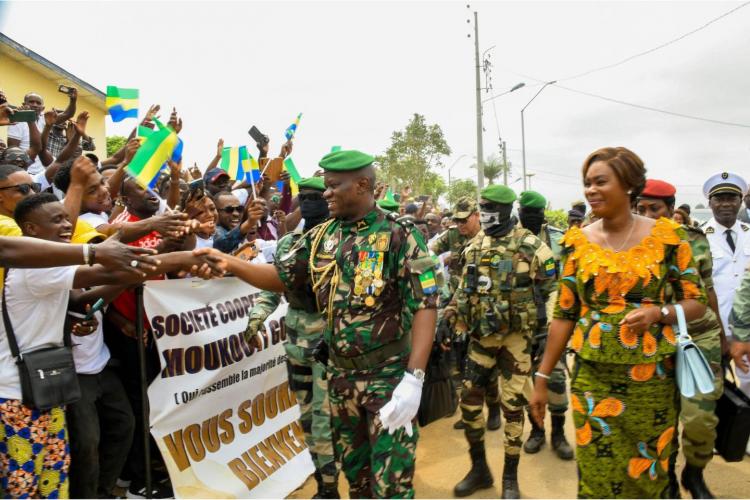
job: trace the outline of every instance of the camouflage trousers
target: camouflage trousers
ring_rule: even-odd
[[[304,431],[306,443],[309,449],[317,471],[321,475],[323,483],[331,485],[337,485],[338,468],[334,456],[330,406],[328,395],[328,384],[326,378],[325,367],[314,359],[311,348],[287,342],[285,348],[288,358],[287,365],[289,373],[289,380],[290,388],[294,391],[301,411],[300,422]]]
[[[462,341],[453,343],[451,350],[452,355],[455,356],[455,363],[451,368],[451,375],[456,384],[457,389],[461,387],[466,368],[468,353],[468,347],[469,343],[465,337]],[[498,371],[496,366],[490,377],[489,384],[485,389],[485,394],[484,399],[487,406],[493,406],[500,405],[501,400],[500,395],[498,379]]]
[[[416,419],[413,423],[413,434],[410,438],[402,428],[391,435],[382,427],[378,414],[381,408],[390,400],[393,390],[403,377],[403,367],[397,370],[385,370],[382,375],[373,372],[367,377],[354,376],[351,372],[338,372],[334,370],[329,374],[329,390],[332,413],[332,424],[336,453],[341,462],[341,467],[350,485],[350,498],[414,498],[413,482],[418,434]]]
[[[485,424],[482,409],[486,390],[491,384],[493,374],[499,372],[501,401],[502,412],[506,423],[504,427],[504,446],[506,455],[515,456],[520,455],[524,418],[523,409],[527,404],[531,391],[529,380],[531,365],[531,333],[527,331],[470,339],[466,370],[461,397],[462,418],[465,425],[465,436],[470,444],[482,442],[484,438]]]
[[[548,381],[548,408],[551,414],[556,415],[564,415],[568,408],[568,399],[566,381],[565,354],[564,354],[555,366],[550,374],[550,378]],[[545,342],[543,342],[534,350],[537,354],[532,361],[532,387],[536,377],[533,374],[537,371],[542,360]]]
[[[721,366],[721,347],[718,332],[706,332],[706,334],[695,337],[694,342],[700,349],[708,361],[715,376],[714,391],[709,394],[698,394],[692,398],[681,397],[680,421],[683,427],[682,437],[683,453],[688,464],[699,467],[704,467],[711,461],[716,437],[716,427],[718,423],[718,418],[715,414],[716,403],[723,391],[723,382]]]

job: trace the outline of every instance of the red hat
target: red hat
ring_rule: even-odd
[[[651,179],[647,179],[645,186],[640,195],[643,198],[668,198],[673,197],[676,193],[676,188],[671,184],[661,180]]]

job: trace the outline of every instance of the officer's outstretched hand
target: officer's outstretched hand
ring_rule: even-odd
[[[390,401],[383,406],[379,413],[380,419],[383,426],[391,435],[403,426],[407,433],[410,438],[413,434],[412,420],[416,417],[420,403],[423,383],[413,375],[405,372],[404,376],[394,390]]]

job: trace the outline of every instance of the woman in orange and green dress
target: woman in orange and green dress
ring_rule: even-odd
[[[667,219],[652,220],[633,214],[629,208],[644,186],[646,171],[640,158],[627,148],[602,148],[589,155],[583,166],[584,187],[586,198],[598,220],[584,228],[571,228],[563,239],[562,273],[557,302],[544,356],[537,375],[531,406],[533,418],[542,424],[547,398],[547,378],[568,344],[576,355],[571,381],[571,397],[576,434],[579,479],[578,496],[582,498],[665,498],[669,496],[668,464],[677,422],[677,391],[674,375],[676,340],[672,324],[676,323],[674,305],[665,303],[668,286],[676,303],[682,305],[688,321],[700,317],[705,310],[706,298],[686,236],[677,224]]]

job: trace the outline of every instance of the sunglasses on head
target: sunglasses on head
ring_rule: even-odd
[[[24,183],[15,185],[12,186],[0,187],[0,190],[15,189],[22,195],[26,195],[33,191],[35,193],[39,193],[41,189],[41,184],[37,183]]]
[[[221,209],[219,210],[227,214],[231,214],[235,212],[240,213],[242,212],[242,207],[238,205],[236,206],[228,206]]]

